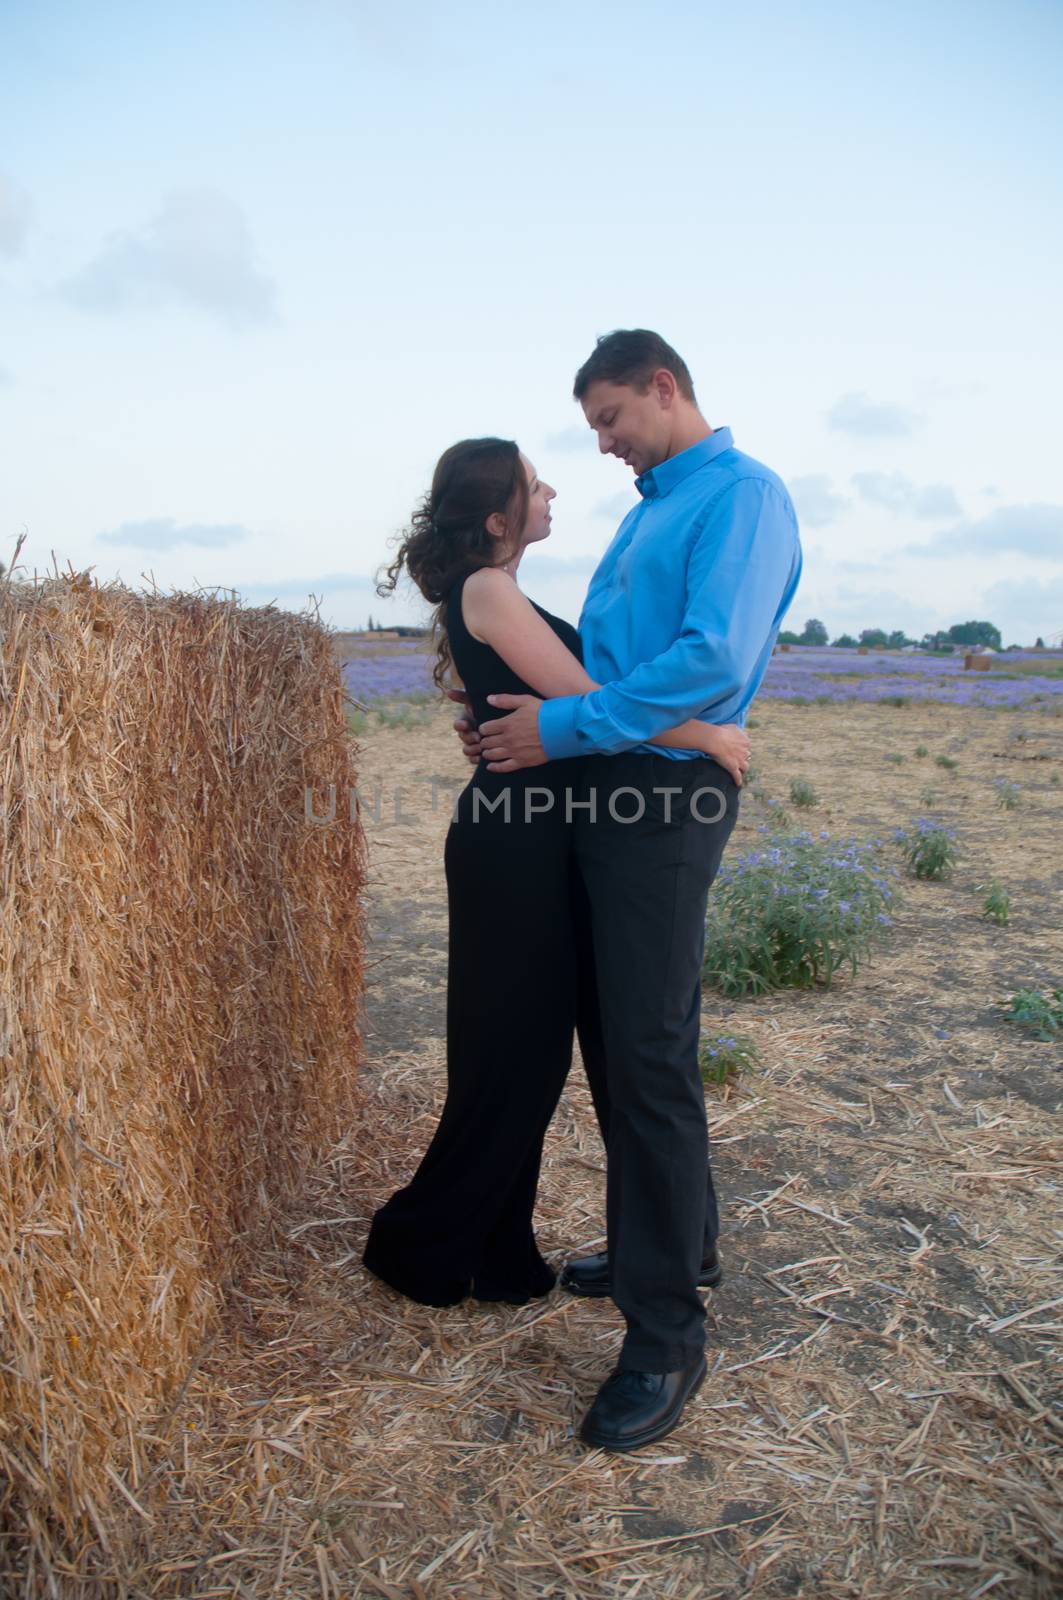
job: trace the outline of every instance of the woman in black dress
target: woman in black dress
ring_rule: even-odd
[[[585,1059],[601,1050],[586,924],[580,910],[581,887],[570,856],[568,793],[576,793],[579,761],[563,760],[508,774],[491,773],[482,760],[458,800],[444,847],[449,919],[447,1014],[447,1095],[440,1122],[415,1175],[374,1216],[363,1259],[366,1266],[400,1292],[425,1305],[448,1306],[465,1298],[521,1304],[552,1289],[557,1276],[537,1249],[532,1223],[543,1141],[568,1071],[577,1019]],[[403,568],[436,609],[437,685],[456,675],[464,685],[476,724],[494,715],[485,698],[492,693],[577,694],[599,687],[583,669],[580,638],[574,627],[526,599],[515,580],[524,549],[549,536],[552,490],[510,440],[465,440],[445,452],[387,575],[392,590]],[[742,730],[689,722],[653,742],[698,749],[735,770],[749,745]]]

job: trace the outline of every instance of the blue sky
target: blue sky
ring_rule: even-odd
[[[446,445],[472,433],[514,436],[558,492],[552,539],[521,567],[526,590],[575,620],[589,572],[635,492],[623,465],[601,459],[569,392],[596,335],[617,326],[655,326],[687,357],[707,419],[785,477],[800,513],[807,567],[790,621],[819,615],[833,633],[876,625],[912,631],[988,615],[1020,643],[1063,630],[1063,451],[1059,450],[1063,146],[1058,87],[1063,7],[1047,3],[753,3],[734,8],[629,5],[354,4],[349,0],[226,0],[177,6],[2,0],[0,21],[0,560],[27,530],[21,561],[31,570],[91,566],[100,581],[235,588],[247,602],[303,609],[312,593],[329,625],[418,617],[416,598],[378,602],[371,578]]]

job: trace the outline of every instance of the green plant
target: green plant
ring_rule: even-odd
[[[398,728],[409,730],[425,726],[432,721],[431,711],[423,701],[410,698],[392,705],[379,705],[374,708],[378,726],[388,728]]]
[[[923,818],[916,821],[908,829],[900,828],[895,831],[894,838],[901,847],[907,866],[917,878],[937,881],[949,877],[955,864],[957,852],[955,831],[932,819]]]
[[[1014,809],[1021,803],[1021,791],[1019,786],[1010,780],[998,778],[995,785],[997,792],[998,802],[1001,807],[1009,810]]]
[[[792,803],[799,808],[810,808],[816,806],[819,802],[819,797],[812,783],[804,779],[792,779],[790,786],[790,798]]]
[[[897,875],[880,860],[881,842],[833,841],[828,833],[769,834],[761,843],[720,871],[709,900],[704,969],[706,980],[729,995],[757,994],[778,988],[829,985],[838,969],[849,967],[854,974],[891,927],[890,907],[900,899],[886,878]]]
[[[780,801],[767,795],[763,789],[759,787],[754,791],[754,798],[762,801],[770,813],[772,827],[778,829],[787,829],[790,824],[790,818]]]
[[[1054,769],[1050,776],[1049,783],[1054,787],[1059,787],[1062,781],[1059,771]]]
[[[994,878],[989,885],[982,904],[982,917],[1001,926],[1007,925],[1010,919],[1010,898],[1007,889]]]
[[[1057,988],[1050,991],[1039,991],[1031,989],[1020,989],[1007,998],[1011,1007],[1007,1019],[1033,1030],[1038,1040],[1051,1041],[1063,1028],[1063,989]]]
[[[949,771],[954,770],[958,767],[959,763],[957,759],[945,754],[940,754],[935,757],[935,764],[944,769]]]
[[[760,1058],[760,1052],[752,1041],[746,1036],[719,1036],[703,1037],[699,1054],[699,1063],[703,1083],[720,1086],[743,1073],[755,1070]]]
[[[920,802],[925,806],[932,807],[938,804],[938,795],[931,785],[925,785],[920,792]]]
[[[748,717],[745,725],[747,730],[753,730],[760,726],[759,719],[751,716]]]
[[[919,758],[924,758],[928,756],[929,752],[928,748],[925,744],[921,743],[915,747],[915,755]]]
[[[878,703],[898,707],[905,707],[911,704],[911,697],[903,694],[891,694],[880,697]]]
[[[904,763],[906,759],[904,755],[898,752],[888,752],[885,757],[885,761],[898,765]]]

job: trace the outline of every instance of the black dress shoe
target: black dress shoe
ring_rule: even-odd
[[[561,1275],[561,1286],[573,1293],[585,1297],[607,1297],[613,1292],[607,1252],[600,1253],[573,1260],[567,1263]],[[722,1280],[722,1268],[715,1250],[711,1248],[703,1259],[697,1282],[699,1287],[717,1287]]]
[[[589,1445],[615,1452],[633,1450],[664,1437],[678,1425],[686,1402],[698,1388],[706,1375],[706,1361],[702,1354],[689,1366],[674,1372],[656,1373],[617,1369],[603,1385],[580,1427],[580,1438]]]

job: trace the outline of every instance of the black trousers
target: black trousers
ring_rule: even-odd
[[[728,773],[706,756],[676,762],[660,755],[631,754],[583,759],[579,800],[573,811],[573,848],[586,895],[581,914],[589,920],[596,994],[585,980],[579,997],[581,1046],[607,1151],[607,1231],[614,1299],[628,1323],[619,1365],[649,1371],[674,1371],[695,1359],[704,1346],[704,1308],[696,1284],[703,1253],[718,1233],[718,1210],[709,1162],[707,1122],[698,1059],[700,988],[707,895],[738,814],[738,788]]]
[[[469,1294],[518,1301],[548,1292],[557,1278],[539,1252],[531,1227],[543,1142],[571,1063],[578,977],[571,895],[573,832],[566,819],[563,786],[580,763],[560,762],[507,776],[478,769],[458,801],[444,847],[449,919],[447,1011],[447,1093],[441,1119],[415,1175],[374,1216],[363,1259],[370,1269],[402,1293],[429,1305],[452,1305]],[[593,1012],[588,1008],[586,1028],[590,1049],[598,1053]]]

